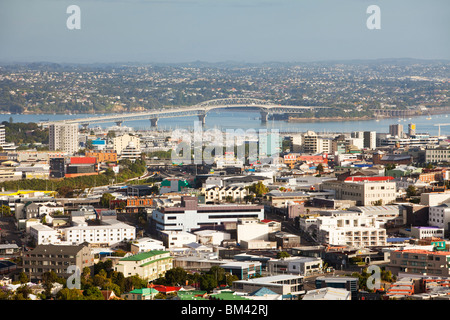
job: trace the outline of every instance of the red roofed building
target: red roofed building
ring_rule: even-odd
[[[181,289],[181,287],[173,286],[155,285],[154,285],[151,287],[159,292],[166,294],[170,293],[177,292]]]
[[[70,164],[96,164],[97,162],[97,158],[95,157],[71,157],[70,160]]]
[[[70,157],[70,163],[67,165],[65,177],[74,177],[88,175],[98,175],[98,166],[96,157]]]
[[[345,181],[353,181],[351,182],[366,181],[370,182],[377,181],[389,181],[394,179],[393,177],[389,176],[350,176],[346,178]]]

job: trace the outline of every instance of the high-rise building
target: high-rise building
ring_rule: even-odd
[[[0,125],[0,146],[3,146],[6,142],[5,130],[5,126],[4,125]]]
[[[51,124],[49,127],[49,149],[52,151],[60,150],[66,152],[70,154],[74,154],[78,149],[78,126],[75,124]]]
[[[394,124],[389,126],[389,134],[392,136],[403,137],[403,125],[399,124]]]
[[[376,131],[364,131],[364,136],[363,134],[364,140],[364,148],[367,148],[372,150],[376,149],[376,141],[377,136]]]
[[[411,138],[411,136],[415,136],[416,134],[416,125],[412,123],[411,122],[408,126],[408,134]]]

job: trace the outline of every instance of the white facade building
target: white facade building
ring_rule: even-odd
[[[335,198],[341,200],[354,200],[358,206],[367,206],[374,205],[380,201],[382,205],[388,204],[393,202],[397,199],[396,184],[397,183],[388,181],[372,181],[368,180],[354,181],[344,181],[332,180],[324,181],[321,186],[321,190],[333,190],[335,193]]]
[[[128,135],[130,134],[126,134],[112,138],[112,146],[119,156],[122,155],[122,152],[129,144],[131,142],[137,150],[140,150],[140,139],[138,136]]]
[[[197,240],[197,236],[194,234],[189,232],[181,231],[161,231],[160,234],[163,242],[166,248],[170,249],[175,248],[181,248],[190,243],[198,241]]]
[[[79,144],[78,141],[78,126],[75,124],[51,124],[49,127],[49,147],[50,151],[54,151],[58,150],[61,151],[66,152],[71,155],[78,151]]]
[[[258,240],[262,240],[266,241],[269,240],[269,224],[260,222],[258,219],[239,219],[237,226],[237,242],[246,241]]]
[[[380,224],[375,217],[368,217],[361,213],[355,212],[351,213],[346,211],[332,213],[328,216],[317,217],[316,227],[317,233],[317,238],[318,242],[325,243],[332,245],[344,245],[358,248],[362,248],[376,246],[385,246],[387,242],[386,230],[384,228],[380,228]]]
[[[83,242],[87,242],[93,244],[110,246],[126,240],[134,240],[136,236],[136,228],[127,224],[114,220],[107,220],[100,225],[80,225],[63,229],[65,240],[70,243],[79,244]]]
[[[429,209],[429,217],[428,222],[429,226],[433,226],[437,227],[442,228],[447,231],[448,229],[448,225],[450,221],[450,203],[443,203],[443,204],[436,206],[430,206]]]
[[[131,251],[133,254],[155,250],[164,250],[166,249],[162,241],[161,241],[147,237],[143,238],[142,238],[134,240],[131,245]]]
[[[264,206],[254,205],[239,205],[235,204],[217,205],[199,205],[196,197],[182,197],[181,205],[176,207],[165,207],[158,210],[154,210],[152,214],[152,220],[154,221],[156,230],[175,231],[190,231],[194,229],[199,229],[203,226],[211,226],[220,225],[226,222],[236,222],[241,218],[251,218],[264,219]]]
[[[30,236],[35,240],[37,245],[46,244],[55,244],[61,242],[58,238],[58,232],[54,229],[48,226],[41,224],[35,224],[30,227]]]

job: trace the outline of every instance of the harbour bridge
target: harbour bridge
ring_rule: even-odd
[[[203,125],[205,124],[207,113],[214,109],[244,108],[255,109],[259,109],[261,116],[261,121],[264,123],[268,121],[269,114],[302,113],[306,111],[314,111],[320,109],[326,109],[330,107],[314,106],[297,106],[276,104],[270,101],[266,100],[251,98],[224,98],[205,101],[192,106],[174,107],[168,107],[156,110],[151,110],[143,112],[114,114],[98,116],[91,116],[83,118],[70,119],[46,122],[40,124],[45,125],[61,123],[66,124],[78,124],[87,128],[90,124],[107,123],[114,122],[119,126],[125,121],[133,121],[147,119],[151,121],[151,126],[156,127],[159,119],[164,118],[168,118],[192,116],[197,116]]]

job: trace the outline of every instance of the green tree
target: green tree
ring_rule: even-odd
[[[100,199],[100,203],[103,208],[109,208],[110,206],[110,201],[115,199],[115,197],[109,193],[103,193]]]
[[[183,268],[179,267],[176,267],[169,270],[165,273],[165,278],[167,285],[182,285],[186,282],[187,278],[187,273]]]
[[[254,193],[258,197],[260,197],[269,192],[269,191],[268,187],[264,185],[261,181],[258,182],[253,184],[248,187],[248,189],[249,191]]]
[[[413,185],[409,185],[407,189],[406,190],[407,197],[412,197],[417,195],[417,190],[415,186]]]
[[[2,205],[0,209],[0,215],[3,217],[8,217],[12,216],[11,210],[9,206],[5,205]]]
[[[84,295],[83,295],[81,290],[76,289],[62,288],[56,295],[56,300],[84,300]]]
[[[104,297],[99,289],[95,286],[91,286],[93,285],[89,286],[84,290],[83,291],[83,296],[84,296],[86,300],[104,300]]]
[[[277,253],[277,259],[286,258],[291,256],[288,252],[284,251],[280,251],[278,252]]]
[[[324,172],[324,168],[322,164],[320,163],[319,163],[316,168],[316,169],[320,174]]]
[[[218,284],[221,284],[226,282],[226,274],[225,269],[222,268],[218,266],[214,266],[212,267],[211,267],[208,273],[214,276]]]
[[[28,283],[29,281],[29,279],[25,272],[20,272],[19,277],[19,281],[21,284]]]
[[[218,283],[216,279],[216,276],[209,273],[205,273],[207,274],[204,274],[200,277],[199,282],[201,290],[204,290],[209,292],[211,291],[218,286]]]

